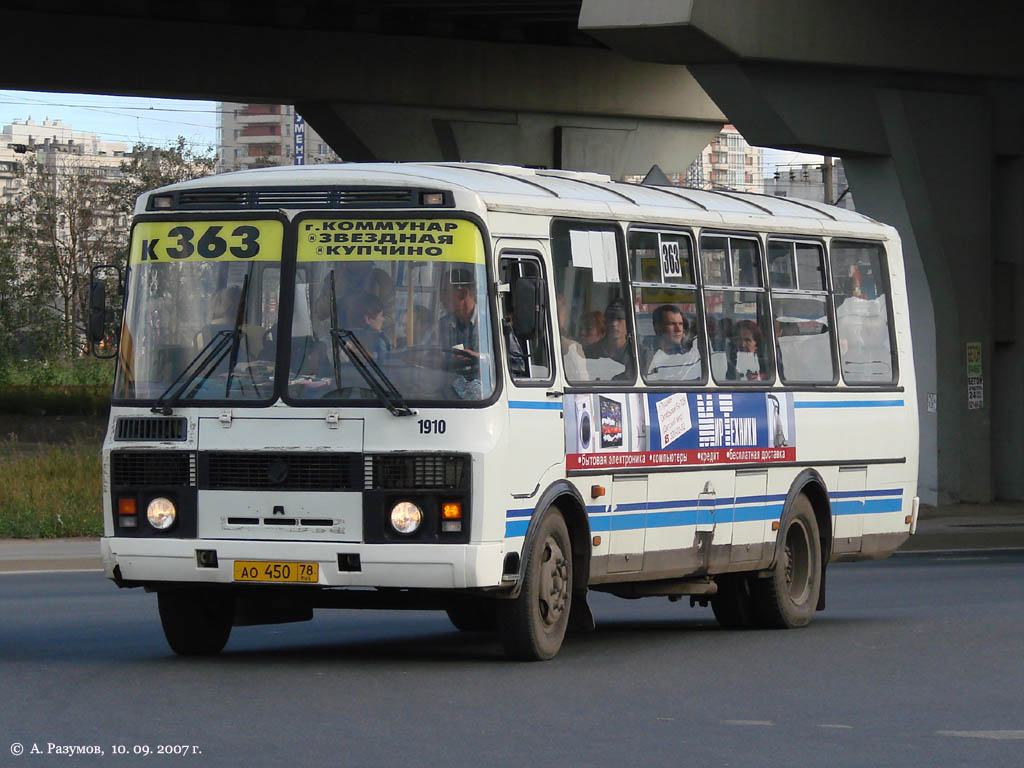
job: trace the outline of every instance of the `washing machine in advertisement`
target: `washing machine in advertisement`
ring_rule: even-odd
[[[594,453],[599,445],[598,424],[595,419],[593,411],[593,395],[571,395],[564,409],[566,437],[566,454]]]

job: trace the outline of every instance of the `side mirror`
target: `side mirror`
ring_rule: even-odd
[[[513,305],[515,309],[512,326],[515,335],[523,339],[528,339],[534,336],[538,328],[538,318],[543,305],[543,281],[535,277],[519,277],[513,287]]]
[[[118,294],[123,297],[123,282],[120,268],[110,265],[100,265],[92,267],[89,295],[89,314],[87,328],[87,337],[91,353],[98,358],[107,359],[115,357],[118,349],[121,313],[107,308],[107,285],[112,282]]]
[[[101,281],[93,280],[90,285],[89,304],[90,310],[88,332],[89,341],[94,345],[104,340],[104,331],[106,323],[106,285]]]

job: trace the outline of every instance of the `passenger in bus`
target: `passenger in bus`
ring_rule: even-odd
[[[568,307],[568,302],[563,295],[557,295],[556,300],[561,349],[563,361],[563,368],[566,379],[570,381],[586,380],[588,376],[583,348],[579,341],[569,337],[567,329]]]
[[[579,340],[584,348],[594,345],[605,337],[606,333],[606,325],[604,315],[598,311],[592,311],[584,314],[579,321]]]
[[[655,308],[652,318],[655,335],[646,339],[641,353],[643,369],[648,378],[654,380],[682,380],[699,379],[701,375],[699,354],[694,351],[694,336],[689,332],[690,327],[680,308],[675,305],[667,304]]]
[[[367,352],[371,354],[378,364],[382,363],[392,347],[382,330],[385,320],[383,303],[377,296],[371,293],[366,293],[358,296],[351,302],[349,309],[349,327],[354,331],[355,335]]]
[[[449,349],[456,348],[479,356],[479,334],[475,279],[471,269],[456,268],[444,274],[439,289],[441,302],[447,311],[440,319],[437,326],[424,342],[429,345],[434,345]]]
[[[613,299],[605,309],[604,316],[607,332],[603,339],[583,349],[587,358],[609,358],[620,364],[628,364],[630,349],[628,342],[628,337],[625,305],[621,299]]]
[[[220,332],[233,330],[237,318],[238,306],[241,295],[240,286],[229,286],[214,293],[210,299],[209,304],[210,320],[197,335],[196,346],[200,348],[208,344]]]
[[[737,354],[735,366],[728,377],[734,379],[763,380],[767,378],[767,367],[762,342],[763,336],[760,326],[752,320],[739,320],[735,325],[735,345]]]

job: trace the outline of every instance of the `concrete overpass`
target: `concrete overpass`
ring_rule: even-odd
[[[814,0],[448,0],[442,3],[399,0],[339,4],[320,0],[180,0],[174,3],[59,0],[0,3],[0,37],[6,57],[0,87],[295,104],[345,158],[487,160],[621,173],[645,171],[654,161],[671,170],[684,168],[728,116],[752,143],[842,156],[861,211],[898,226],[907,251],[922,414],[922,496],[944,500],[1024,499],[1024,403],[1016,391],[1024,375],[1024,320],[1015,309],[1015,297],[1024,287],[1024,62],[1018,39],[1021,10],[901,0],[825,3]],[[984,408],[968,410],[965,348],[972,340],[983,343]],[[937,393],[937,412],[927,411],[928,393]]]
[[[645,172],[657,161],[666,170],[684,171],[726,119],[682,66],[636,61],[610,50],[576,29],[581,0],[450,0],[430,3],[408,0],[341,3],[318,0],[176,0],[172,3],[80,2],[76,0],[0,3],[0,41],[5,54],[0,87],[10,88],[292,104],[345,160],[480,160],[609,172],[615,176]]]

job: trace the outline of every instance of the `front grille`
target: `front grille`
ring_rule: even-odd
[[[406,207],[419,205],[422,193],[440,191],[397,187],[257,187],[253,188],[224,188],[190,189],[159,195],[161,199],[171,198],[169,205],[165,204],[158,210],[240,210],[289,208],[326,209],[357,207]],[[452,207],[454,203],[451,192],[441,192],[444,196],[444,204],[436,207]],[[149,203],[149,210],[157,210],[152,197]]]
[[[194,209],[198,210],[207,209],[230,209],[250,207],[249,202],[249,194],[243,190],[196,190],[194,191],[184,191],[177,194],[174,207],[180,210]]]
[[[111,481],[113,486],[124,487],[158,486],[162,487],[195,485],[194,454],[184,451],[116,451],[111,453]]]
[[[201,455],[201,487],[213,490],[256,490],[261,489],[327,491],[362,490],[361,458],[356,454],[323,453],[209,452]]]
[[[429,489],[450,490],[465,490],[469,488],[470,472],[470,460],[468,456],[440,454],[392,454],[372,456],[372,476],[368,488],[379,490]]]
[[[187,436],[187,422],[185,418],[139,417],[122,417],[117,419],[114,439],[118,441],[141,441],[145,440],[160,441],[184,441]]]

